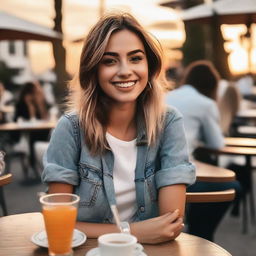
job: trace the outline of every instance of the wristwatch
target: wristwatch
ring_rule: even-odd
[[[128,222],[120,222],[120,228],[122,233],[130,234],[130,226]]]

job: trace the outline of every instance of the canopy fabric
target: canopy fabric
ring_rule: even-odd
[[[212,17],[212,16],[217,15],[221,24],[250,24],[256,22],[256,0],[219,0],[210,4],[208,3],[203,4],[195,6],[185,10],[181,13],[181,17],[183,21],[206,21]]]
[[[55,31],[47,27],[31,22],[21,18],[15,16],[2,11],[0,11],[0,40],[30,40],[51,41],[56,39],[60,39],[62,38],[62,34]]]

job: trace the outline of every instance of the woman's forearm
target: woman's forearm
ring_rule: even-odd
[[[158,197],[159,209],[159,215],[162,215],[168,212],[174,212],[177,208],[179,211],[179,216],[182,217],[184,216],[186,199],[186,186],[182,184],[176,184],[178,185],[173,185],[160,188]]]
[[[167,241],[173,240],[177,235],[176,235],[181,228],[182,222],[178,217],[180,212],[177,211],[173,213],[168,213],[164,215],[154,218],[148,219],[143,221],[135,222],[130,224],[131,230],[131,234],[137,237],[138,241],[142,243],[155,244]],[[88,238],[97,238],[101,235],[108,233],[115,233],[120,231],[115,224],[95,223],[81,222],[77,222],[76,228],[78,228],[86,234]]]
[[[145,243],[154,244],[172,240],[179,234],[182,228],[183,222],[182,218],[184,209],[185,195],[185,185],[181,185],[176,187],[161,189],[160,194],[160,216],[142,221],[136,222],[130,224],[131,234],[135,235],[140,243]],[[82,222],[78,222],[77,227],[86,234],[88,238],[96,238],[103,234],[110,233],[120,232],[120,231],[115,224],[96,223]],[[73,186],[68,184],[56,183],[50,183],[48,193],[56,193],[60,192],[73,193]],[[176,196],[174,201],[171,195],[172,200],[169,200],[171,192],[175,192]],[[166,202],[168,206],[165,206]],[[176,211],[175,209],[180,209]]]
[[[94,223],[83,222],[77,222],[77,227],[79,224],[79,230],[83,231],[87,236],[89,238],[97,238],[101,235],[108,233],[119,233],[120,231],[115,224]]]

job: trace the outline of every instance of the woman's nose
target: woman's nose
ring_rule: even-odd
[[[119,69],[118,71],[118,75],[121,76],[127,76],[131,75],[132,72],[130,67],[128,63],[126,62],[122,62],[124,63],[120,63]]]

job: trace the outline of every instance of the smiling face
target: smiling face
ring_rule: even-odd
[[[112,34],[105,50],[103,57],[100,62],[98,70],[98,77],[100,86],[105,93],[116,103],[120,104],[130,103],[135,104],[138,97],[146,87],[148,80],[148,63],[144,45],[138,36],[134,33],[125,29]]]

